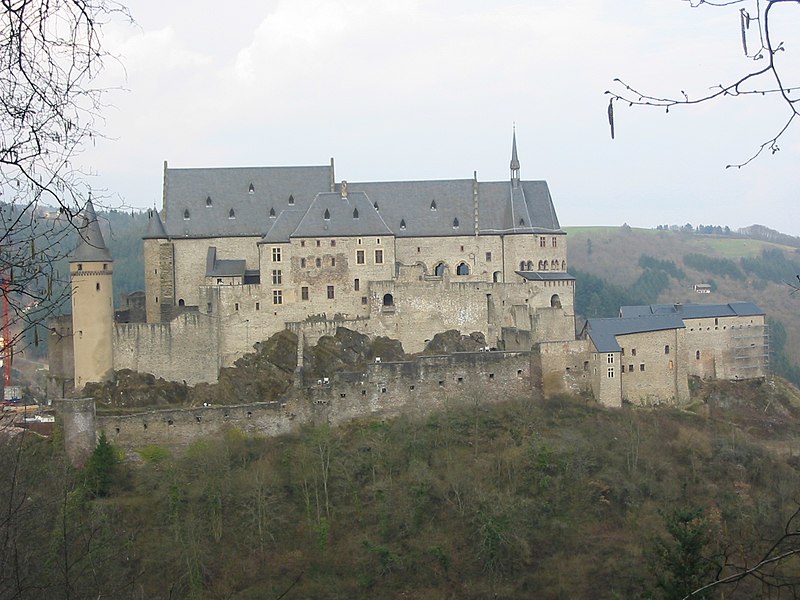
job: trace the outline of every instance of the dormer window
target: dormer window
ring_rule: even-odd
[[[430,205],[430,209],[431,211],[435,211],[437,210],[437,206],[435,200],[432,200],[431,204]]]
[[[353,213],[353,219],[359,219],[359,213],[357,209],[358,208],[354,208]]]
[[[229,212],[228,218],[231,219],[235,219],[235,213],[234,209],[231,208]]]
[[[403,230],[407,229],[406,228],[406,223],[404,219],[401,219],[400,225],[400,229]]]
[[[271,209],[270,207],[269,216],[271,218],[275,218],[276,214],[274,207],[272,207]]]
[[[212,205],[212,200],[210,196],[211,195],[208,195],[206,201],[206,207],[211,207]]]
[[[373,203],[373,205],[376,211],[379,211],[379,207],[377,201]]]
[[[184,220],[190,220],[190,211],[187,209],[185,209],[183,215]]]
[[[331,217],[328,209],[326,209],[324,213],[324,220],[329,221]]]
[[[460,224],[459,225],[459,220],[456,218],[454,218],[452,226],[454,229],[458,229]]]
[[[290,194],[289,198],[288,199],[288,203],[291,207],[292,206],[296,203],[295,202],[293,195]]]
[[[253,195],[255,190],[253,183],[250,183],[249,187],[248,192],[250,195]]]
[[[522,218],[520,218],[519,223],[520,226],[524,226],[525,222],[524,224],[524,219]]]

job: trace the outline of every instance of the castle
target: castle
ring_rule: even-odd
[[[688,397],[688,376],[736,378],[763,377],[767,370],[765,313],[751,304],[624,307],[620,319],[591,319],[576,337],[574,308],[575,278],[567,273],[567,246],[546,181],[524,181],[513,135],[509,181],[480,182],[475,173],[471,179],[391,182],[337,182],[333,166],[285,167],[171,169],[164,163],[162,212],[151,210],[144,245],[146,323],[113,323],[111,282],[112,262],[90,202],[85,236],[69,261],[73,287],[72,322],[61,320],[51,336],[51,378],[60,380],[61,390],[108,378],[115,370],[130,369],[189,384],[215,381],[221,367],[230,366],[260,341],[286,328],[298,334],[300,348],[341,327],[400,340],[408,353],[420,352],[435,334],[450,329],[484,334],[488,349],[530,354],[530,384],[547,394],[568,390],[590,392],[604,405],[619,406],[623,400],[644,404],[660,401],[684,402]]]

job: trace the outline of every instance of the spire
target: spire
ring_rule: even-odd
[[[510,164],[511,176],[512,184],[518,185],[520,176],[520,163],[518,158],[516,140],[515,125],[513,126],[512,143],[512,151]]]
[[[112,262],[112,257],[105,243],[91,198],[89,198],[83,212],[83,224],[78,228],[78,232],[81,239],[78,245],[71,255],[70,262]]]

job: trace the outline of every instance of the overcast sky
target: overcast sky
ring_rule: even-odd
[[[107,136],[79,157],[115,202],[139,208],[161,206],[163,160],[172,167],[324,165],[334,156],[337,180],[364,181],[470,178],[476,169],[480,181],[508,179],[512,123],[516,123],[522,179],[547,179],[562,226],[593,225],[721,224],[735,228],[757,223],[799,236],[800,123],[782,140],[780,153],[760,158],[743,169],[724,169],[726,164],[743,161],[782,126],[788,110],[768,97],[737,98],[688,109],[660,110],[616,107],[616,140],[610,140],[604,92],[617,76],[646,91],[666,95],[685,90],[692,97],[754,65],[742,56],[738,7],[693,9],[684,0],[459,1],[369,0],[128,1],[136,26],[119,21],[105,28],[105,45],[121,59],[107,70],[103,80],[126,89],[109,95],[104,131]],[[773,10],[775,33],[791,32],[800,45],[800,11],[796,5]],[[800,52],[790,48],[782,57],[800,62]]]

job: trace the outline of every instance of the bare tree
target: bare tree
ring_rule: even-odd
[[[689,3],[692,8],[738,6],[742,45],[745,56],[753,61],[753,67],[729,81],[712,85],[707,93],[694,97],[681,90],[679,94],[667,96],[650,95],[617,78],[613,89],[605,92],[609,96],[608,115],[612,139],[614,135],[614,106],[616,101],[634,106],[660,107],[667,111],[676,106],[689,106],[707,103],[720,99],[758,95],[778,97],[785,108],[785,114],[778,129],[744,161],[726,166],[740,168],[749,163],[766,151],[773,154],[780,150],[778,142],[793,124],[800,113],[800,96],[792,98],[792,94],[800,91],[800,83],[792,80],[795,73],[789,74],[789,52],[783,41],[776,39],[772,25],[775,20],[787,15],[786,11],[792,8],[800,10],[800,0],[681,0]]]
[[[0,187],[0,276],[5,282],[1,292],[10,305],[15,340],[27,325],[41,323],[67,294],[64,258],[83,227],[78,215],[92,192],[85,175],[74,163],[75,156],[99,135],[100,117],[105,90],[95,86],[97,78],[109,56],[101,43],[101,26],[117,14],[130,19],[127,9],[113,0],[0,0]],[[45,214],[44,207],[54,207],[55,211]]]

